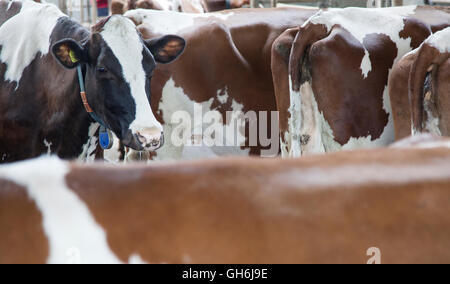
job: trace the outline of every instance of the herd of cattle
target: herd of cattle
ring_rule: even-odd
[[[381,261],[387,263],[450,262],[450,139],[443,138],[450,135],[450,8],[421,6],[368,9],[358,8],[320,10],[305,8],[237,9],[206,13],[185,13],[139,5],[134,1],[114,5],[117,14],[102,20],[88,30],[62,13],[56,6],[29,1],[2,1],[0,5],[0,163],[12,163],[0,167],[0,263],[365,263],[369,258],[367,250],[374,247],[381,251]],[[232,147],[185,144],[176,146],[172,141],[179,126],[174,118],[181,111],[195,121],[200,109],[220,113],[222,128],[232,131],[241,143]],[[279,158],[258,158],[270,145],[260,139],[252,143],[252,124],[258,132],[272,133]],[[247,120],[239,127],[231,127],[228,113],[279,113],[276,118]],[[197,141],[207,126],[195,123],[187,128],[195,132],[188,140]],[[114,134],[115,146],[102,148],[105,131]],[[149,163],[116,165],[143,157]],[[243,1],[228,2],[226,8],[241,7]],[[111,161],[116,163],[81,163],[93,159]],[[204,160],[200,159],[220,156],[245,156]],[[180,161],[193,158],[199,161]]]

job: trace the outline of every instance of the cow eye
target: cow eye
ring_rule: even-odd
[[[97,70],[99,73],[106,73],[107,72],[106,68],[102,67],[98,67]]]

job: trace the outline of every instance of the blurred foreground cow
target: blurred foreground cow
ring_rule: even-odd
[[[276,115],[270,111],[277,111],[270,65],[272,43],[285,30],[305,21],[318,10],[291,9],[242,9],[197,15],[137,9],[124,14],[134,21],[145,39],[168,33],[175,34],[185,38],[187,45],[183,56],[173,64],[157,66],[152,81],[152,92],[151,105],[159,120],[163,122],[166,141],[165,147],[161,148],[155,159],[172,159],[208,157],[227,155],[260,155],[263,150],[268,150],[269,156],[278,155],[279,149],[278,127],[275,121],[275,127],[271,128],[271,122],[276,120]],[[220,129],[213,139],[221,143],[214,143],[213,147],[190,147],[191,144],[203,145],[204,135],[213,120]],[[185,128],[187,133],[192,134],[187,137],[183,135],[183,143],[174,143],[179,137],[179,128]]]
[[[147,166],[137,165],[125,167],[69,164],[53,158],[46,158],[0,167],[0,263],[292,263],[366,263],[370,257],[366,253],[372,246],[381,250],[381,263],[450,263],[450,144],[448,140],[428,141],[424,144],[414,142],[414,149],[404,142],[399,148],[331,154],[327,156],[311,156],[293,160],[234,159]]]
[[[184,40],[175,36],[168,36],[157,39],[143,41],[132,22],[123,16],[112,16],[100,22],[89,31],[63,14],[53,5],[35,3],[31,1],[17,2],[9,2],[1,1],[0,9],[0,162],[9,162],[38,156],[44,153],[56,153],[59,157],[70,159],[74,158],[89,159],[96,154],[99,142],[97,132],[100,124],[114,132],[125,145],[137,150],[152,151],[162,146],[162,127],[153,114],[148,101],[150,94],[150,78],[157,63],[167,63],[175,59],[184,48]]]
[[[396,135],[397,140],[407,136],[425,131],[437,135],[450,136],[450,27],[431,36],[426,40],[422,46],[404,57],[395,67],[390,78],[390,89],[392,105]]]
[[[443,11],[427,7],[408,6],[404,7],[380,9],[367,9],[351,8],[319,12],[308,20],[299,30],[288,30],[274,45],[274,59],[272,63],[276,85],[277,102],[280,113],[280,127],[282,143],[282,155],[294,157],[311,153],[320,153],[348,149],[384,146],[394,141],[394,130],[388,88],[388,77],[393,66],[404,55],[420,45],[432,32],[450,26],[450,14]],[[285,47],[296,34],[291,53]],[[285,70],[288,63],[290,79],[286,78],[287,71],[275,73],[277,69]],[[290,55],[289,63],[285,60],[286,55]]]

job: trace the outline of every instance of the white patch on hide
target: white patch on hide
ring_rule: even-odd
[[[196,102],[190,99],[181,87],[177,87],[171,77],[166,83],[162,92],[162,98],[159,107],[163,114],[164,123],[163,127],[166,138],[166,143],[162,148],[157,150],[157,155],[156,160],[168,160],[191,159],[208,158],[226,155],[239,155],[248,156],[249,149],[242,150],[239,146],[231,147],[208,147],[204,145],[200,146],[187,146],[175,147],[171,141],[172,132],[176,126],[171,123],[173,114],[178,111],[183,111],[188,113],[191,119],[192,124],[191,133],[195,134],[203,132],[209,126],[202,123],[203,116],[198,112],[198,108],[194,108]],[[208,101],[197,103],[203,111],[203,115],[207,112],[213,110],[212,105],[215,99],[221,104],[228,101],[229,97],[226,91],[218,90],[216,97],[212,97]],[[238,112],[243,112],[243,105],[233,100],[231,108],[234,113],[231,118],[231,123],[227,124],[222,124],[225,133],[232,130],[238,117]],[[236,132],[238,144],[245,143],[246,139],[245,134],[243,129]],[[223,141],[225,146],[228,141]],[[194,117],[202,120],[194,119]]]
[[[426,43],[434,47],[440,51],[442,53],[446,53],[450,52],[450,27],[443,30],[437,32],[431,36],[426,40]]]
[[[7,66],[3,80],[17,83],[16,89],[17,89],[24,70],[35,59],[38,54],[42,57],[49,53],[50,45],[50,37],[57,23],[58,19],[65,16],[57,7],[51,4],[41,4],[31,1],[23,1],[21,11],[0,26],[0,46],[2,47],[0,57],[0,61]]]
[[[214,19],[224,21],[235,14],[232,12],[195,14],[185,13],[181,13],[170,11],[163,11],[142,9],[141,9],[127,11],[123,16],[133,19],[146,25],[146,27],[150,28],[154,34],[159,34],[163,35],[168,34],[177,34],[183,30],[194,27],[195,21],[197,19]]]
[[[43,142],[44,144],[47,149],[47,155],[50,156],[51,154],[51,150],[52,142],[48,142],[45,138]]]
[[[95,220],[88,207],[66,184],[66,176],[70,171],[68,163],[62,161],[54,157],[45,157],[0,167],[0,177],[10,180],[26,188],[29,196],[36,204],[42,214],[44,231],[48,239],[49,245],[49,255],[47,260],[48,264],[65,263],[121,263],[109,247],[105,231]],[[70,259],[75,256],[70,252],[76,249],[76,260]]]
[[[82,149],[82,153],[79,155],[78,160],[88,162],[94,162],[95,158],[95,152],[97,148],[98,144],[98,138],[96,134],[96,133],[100,126],[98,123],[91,123],[89,127],[88,134],[88,138],[87,142],[83,145]]]

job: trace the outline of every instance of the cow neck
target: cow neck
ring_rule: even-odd
[[[100,124],[99,136],[99,140],[100,146],[104,149],[108,149],[112,148],[113,144],[113,138],[112,133],[101,118],[96,115],[93,111],[88,102],[86,95],[84,81],[84,75],[82,69],[82,65],[78,64],[77,68],[77,72],[80,90],[80,94],[83,105],[86,111],[94,121]]]

